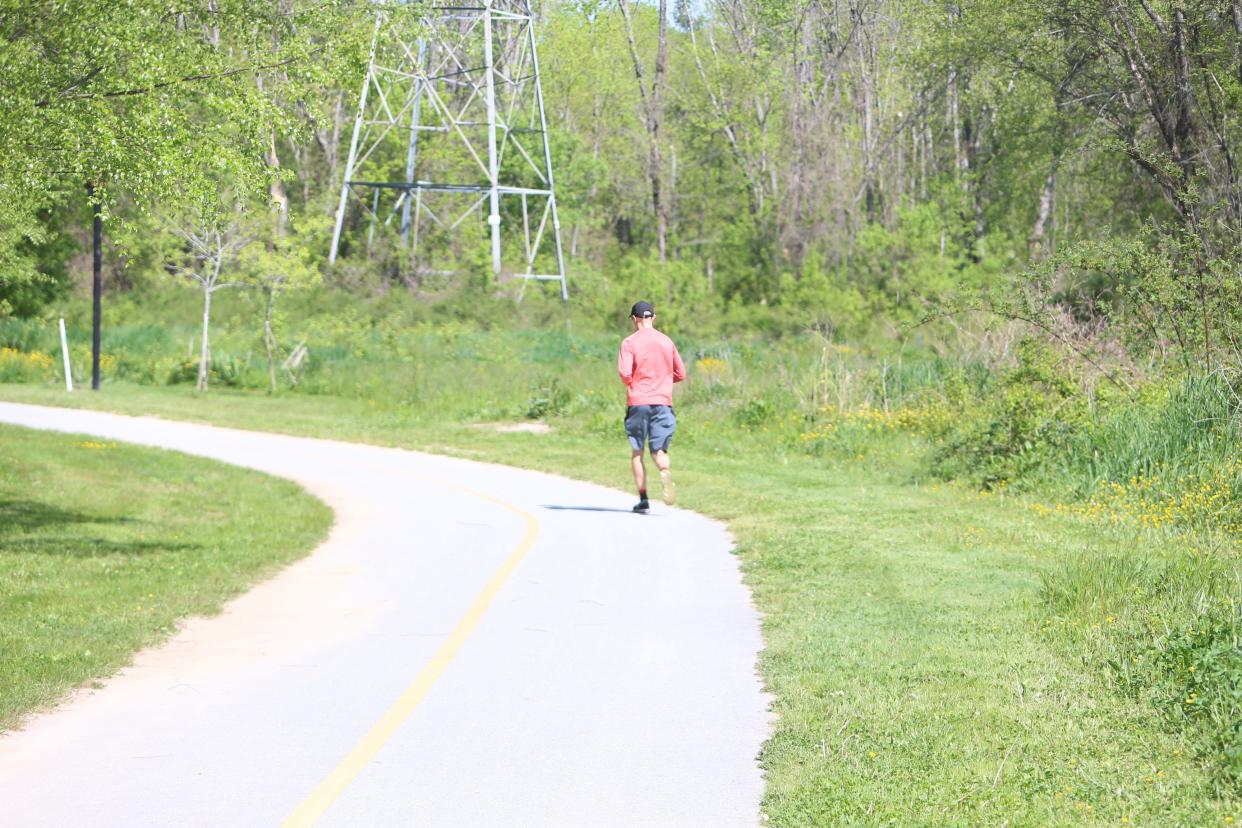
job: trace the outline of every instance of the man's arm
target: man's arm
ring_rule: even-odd
[[[686,369],[681,357],[675,345],[673,347],[673,380],[675,384],[682,381],[686,378]]]
[[[624,384],[629,387],[632,381],[634,366],[634,358],[628,340],[623,340],[619,351],[617,367],[618,374]]]

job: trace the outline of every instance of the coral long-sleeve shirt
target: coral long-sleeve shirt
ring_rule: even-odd
[[[672,385],[686,378],[685,366],[673,342],[669,337],[653,328],[644,328],[625,338],[621,344],[618,360],[618,374],[627,388],[627,406],[642,405],[672,405]]]

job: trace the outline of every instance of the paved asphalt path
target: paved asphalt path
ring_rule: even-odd
[[[763,778],[755,760],[768,728],[767,703],[754,669],[760,641],[758,620],[722,527],[694,513],[656,505],[649,516],[630,515],[631,495],[544,474],[384,448],[83,411],[0,403],[0,421],[173,449],[262,470],[300,483],[331,506],[338,518],[330,538],[313,554],[232,602],[219,617],[190,620],[167,645],[138,654],[131,668],[0,739],[0,823],[6,826],[480,826],[752,826],[758,823]]]

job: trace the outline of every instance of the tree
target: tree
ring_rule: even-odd
[[[262,242],[244,246],[239,255],[237,271],[246,284],[262,291],[264,299],[263,339],[267,361],[270,391],[275,393],[277,389],[276,367],[279,350],[275,321],[276,300],[287,290],[303,288],[317,282],[321,275],[312,262],[311,248],[295,235],[290,234],[282,212],[277,204],[268,229],[270,234]],[[310,216],[303,221],[313,221]],[[318,217],[326,225],[324,217]],[[259,226],[265,224],[260,219]]]
[[[168,267],[172,273],[198,284],[204,295],[201,342],[197,387],[200,392],[207,389],[211,357],[209,334],[212,296],[216,291],[243,286],[244,281],[239,278],[227,282],[225,273],[238,259],[246,248],[254,242],[254,237],[244,230],[244,214],[240,208],[228,219],[202,217],[178,227],[175,232],[184,244],[180,261],[171,262]]]
[[[140,210],[212,199],[223,179],[237,192],[252,192],[274,176],[264,157],[273,148],[275,131],[295,132],[305,126],[306,102],[321,99],[341,67],[356,65],[364,53],[351,3],[341,0],[262,2],[227,0],[182,4],[145,0],[122,3],[97,3],[79,0],[0,0],[0,156],[7,160],[0,168],[0,284],[27,284],[41,279],[33,249],[52,239],[39,215],[86,190],[94,212],[94,256],[100,261],[103,223],[111,218],[122,196]],[[97,377],[100,282],[95,278],[94,364]]]
[[[667,260],[668,212],[668,197],[663,191],[663,165],[661,147],[661,129],[664,119],[664,104],[663,99],[668,49],[667,0],[658,0],[657,48],[650,88],[645,85],[645,70],[635,39],[633,22],[628,0],[617,0],[625,21],[628,44],[642,103],[644,119],[649,141],[649,157],[647,173],[650,184],[652,206],[657,226],[657,246],[660,263]]]

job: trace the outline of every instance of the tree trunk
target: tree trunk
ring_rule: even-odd
[[[652,184],[653,204],[657,220],[657,241],[660,263],[667,261],[667,240],[669,220],[667,201],[662,192],[662,159],[660,145],[663,114],[663,90],[667,51],[667,0],[659,0],[658,7],[659,18],[657,54],[651,90],[651,112],[649,118],[652,151],[650,159]]]
[[[102,229],[101,206],[97,200],[93,205],[93,222],[92,231],[93,247],[92,270],[92,375],[91,386],[92,390],[100,390],[101,327],[102,267]],[[94,184],[89,182],[86,184],[88,196],[94,198]]]
[[[662,196],[662,158],[660,144],[660,131],[662,124],[662,95],[667,54],[667,0],[659,0],[659,10],[657,55],[650,92],[644,84],[644,72],[642,62],[637,50],[628,0],[617,0],[625,23],[628,43],[645,115],[645,123],[649,140],[648,177],[650,181],[652,204],[657,226],[657,244],[660,263],[667,261],[668,212]]]
[[[986,215],[984,207],[984,199],[981,187],[976,183],[973,189],[974,225],[974,243],[972,247],[970,258],[974,263],[981,263],[986,255]]]
[[[273,126],[270,132],[269,150],[265,158],[266,163],[277,173],[270,185],[269,190],[272,200],[280,206],[274,222],[274,232],[277,239],[282,239],[285,233],[288,216],[288,199],[283,183],[278,176],[281,165],[276,149],[276,134]],[[267,357],[271,392],[276,393],[276,375],[275,362],[277,346],[272,326],[275,296],[282,278],[277,275],[269,275],[264,278],[267,295],[267,303],[264,324],[264,341]],[[269,249],[274,245],[269,243]]]
[[[875,189],[875,174],[873,152],[874,143],[873,128],[874,115],[873,110],[873,97],[871,65],[868,57],[865,53],[861,58],[862,65],[861,82],[863,174],[864,178],[865,207],[868,224],[876,220],[877,200]]]
[[[279,177],[279,173],[281,166],[276,147],[276,133],[273,126],[269,135],[269,148],[265,158],[266,163],[277,173],[269,185],[269,193],[272,201],[279,206],[279,220],[282,226],[288,215],[289,201],[283,182]]]
[[[1239,0],[1231,0],[1231,15],[1235,31],[1238,36],[1234,46],[1236,69],[1239,83],[1242,83],[1242,2]]]
[[[1037,213],[1037,217],[1028,240],[1028,254],[1031,259],[1035,259],[1042,255],[1048,219],[1052,212],[1059,158],[1055,158],[1046,177],[1041,193]]]
[[[929,160],[932,156],[933,146],[931,132],[931,126],[924,115],[920,115],[920,121],[922,126],[921,137],[922,142],[920,154],[919,200],[926,201],[927,197],[928,168]]]
[[[677,178],[677,162],[676,145],[671,140],[669,144],[670,172],[668,182],[668,189],[664,201],[666,207],[668,228],[671,233],[680,224],[676,208],[677,200],[677,189],[678,185]]]
[[[600,93],[597,89],[592,98],[592,113],[593,135],[591,157],[593,162],[597,163],[600,155],[603,127],[602,108],[602,102]],[[599,189],[599,180],[597,176],[592,176],[586,199],[586,203],[593,206],[597,204]],[[573,258],[578,255],[578,243],[581,220],[575,220],[571,233],[570,248],[570,254]]]
[[[278,286],[273,282],[269,281],[267,285],[267,301],[264,325],[264,341],[266,350],[269,373],[270,391],[274,394],[277,390],[276,361],[276,351],[277,345],[272,325],[275,295]]]
[[[983,161],[984,133],[990,121],[990,110],[986,104],[981,106],[976,116],[970,118],[969,140],[966,148],[967,168],[970,175],[968,181],[972,194],[974,221],[974,237],[970,255],[975,264],[981,262],[986,255],[985,242],[986,232],[985,195],[986,180]]]
[[[339,155],[340,139],[345,119],[345,110],[342,93],[338,93],[333,109],[331,128],[319,128],[315,130],[314,136],[326,162],[326,181],[328,189],[339,191],[341,185],[336,176],[340,161]],[[325,200],[327,215],[333,215],[336,205],[334,201]]]
[[[1189,187],[1194,175],[1196,153],[1193,146],[1192,135],[1195,129],[1193,112],[1195,108],[1187,41],[1185,10],[1174,3],[1173,13],[1174,29],[1173,49],[1174,53],[1174,72],[1176,88],[1175,100],[1177,113],[1174,133],[1177,143],[1174,149],[1176,158],[1183,171],[1184,184]]]
[[[861,9],[851,9],[854,27],[860,31],[858,53],[860,84],[863,167],[863,184],[866,218],[868,223],[876,222],[879,205],[877,189],[875,151],[876,142],[874,133],[875,113],[875,53],[871,33],[866,31],[866,22]]]
[[[312,170],[308,145],[291,139],[287,139],[288,147],[293,158],[295,175],[301,185],[303,197],[301,206],[304,210],[309,206],[312,181]]]
[[[208,18],[211,22],[206,26],[206,39],[214,48],[219,48],[221,44],[221,28],[215,21],[219,11],[217,0],[208,0],[207,4]]]
[[[196,390],[201,391],[206,390],[208,385],[208,368],[210,359],[209,352],[209,320],[212,291],[211,287],[204,287],[204,303],[200,359]]]
[[[948,125],[952,133],[954,150],[954,162],[956,171],[960,174],[965,169],[965,161],[962,151],[961,133],[958,106],[957,81],[957,74],[956,69],[950,69],[948,81],[947,98],[948,111],[947,116]]]

